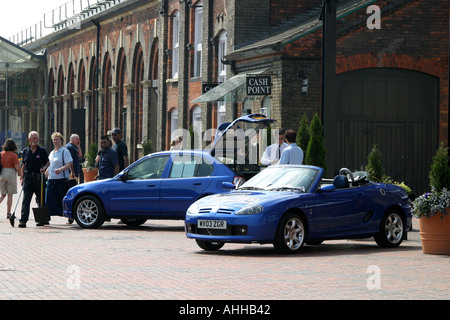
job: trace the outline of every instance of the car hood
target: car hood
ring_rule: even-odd
[[[306,194],[303,193],[282,191],[284,192],[276,191],[233,191],[229,193],[212,195],[201,199],[196,202],[200,208],[205,207],[218,207],[236,210],[248,205],[254,204],[267,205],[273,205],[282,201],[286,201],[296,199]]]

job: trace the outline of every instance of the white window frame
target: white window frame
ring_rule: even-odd
[[[171,117],[170,122],[171,120],[171,141],[175,138],[177,131],[176,131],[178,128],[178,109],[172,109],[170,117]]]
[[[203,22],[203,12],[202,3],[201,1],[197,3],[197,7],[195,9],[195,23],[194,46],[194,77],[200,77],[202,73],[202,44]]]
[[[192,111],[192,118],[193,130],[196,134],[196,136],[190,138],[194,139],[195,147],[196,148],[200,148],[201,150],[202,138],[202,121],[201,108],[200,106],[196,106]]]
[[[172,45],[172,76],[173,80],[178,78],[179,70],[179,38],[180,40],[179,33],[179,21],[180,15],[179,11],[176,11],[172,19],[172,40],[173,38]]]
[[[227,53],[227,32],[222,32],[219,37],[218,42],[218,82],[224,82],[226,79],[226,65],[221,61]],[[217,127],[219,127],[222,123],[226,122],[226,110],[225,101],[217,101]]]
[[[218,46],[218,82],[224,82],[226,79],[226,66],[227,65],[223,64],[222,60],[227,53],[227,33],[223,31],[219,37]]]

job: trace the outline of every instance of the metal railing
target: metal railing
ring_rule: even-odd
[[[71,0],[56,8],[44,14],[42,20],[35,24],[9,37],[9,41],[21,46],[29,44],[49,34],[66,28],[73,29],[81,29],[81,21],[126,0]]]

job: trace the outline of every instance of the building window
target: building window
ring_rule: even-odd
[[[226,65],[222,61],[227,52],[227,33],[223,31],[219,37],[218,46],[218,82],[224,82],[226,79]],[[217,127],[219,127],[222,123],[226,122],[226,107],[224,101],[218,101],[217,106]]]
[[[200,6],[195,8],[195,31],[194,48],[195,52],[194,59],[194,77],[200,77],[202,69],[202,34],[203,30],[202,19],[203,15],[202,2],[198,2],[197,6]]]
[[[219,127],[222,123],[226,122],[226,109],[225,105],[223,101],[219,101],[218,103],[217,110],[217,127]]]
[[[179,58],[179,15],[180,17],[179,11],[178,11],[174,13],[174,16],[172,20],[172,40],[173,38],[172,47],[172,78],[176,79],[178,78]]]
[[[260,113],[265,115],[269,118],[271,118],[272,114],[272,98],[269,96],[267,96],[263,99],[261,108]]]
[[[252,113],[252,109],[253,99],[247,98],[245,98],[243,105],[242,114],[241,114],[242,116],[247,115]]]
[[[194,139],[194,148],[197,149],[197,148],[201,149],[202,147],[202,125],[201,108],[202,107],[198,106],[193,109],[192,114],[192,121],[194,137],[190,137]]]
[[[224,57],[227,53],[227,34],[228,33],[224,32],[220,35],[219,39],[218,48],[218,82],[224,82],[226,79],[226,65],[222,62],[224,58]]]
[[[174,109],[171,113],[170,118],[171,123],[170,121],[171,128],[170,126],[171,134],[171,141],[174,139],[177,134],[178,124],[178,109]]]

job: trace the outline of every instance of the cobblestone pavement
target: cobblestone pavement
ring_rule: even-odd
[[[49,299],[104,300],[108,299],[197,300],[296,300],[323,299],[450,299],[450,257],[422,254],[417,221],[414,221],[414,231],[409,233],[409,239],[396,249],[380,249],[372,239],[353,241],[327,241],[319,246],[305,246],[299,255],[281,255],[275,252],[273,246],[226,244],[219,252],[209,253],[201,250],[194,241],[186,238],[182,221],[152,220],[138,228],[129,228],[113,220],[97,230],[81,229],[76,223],[66,226],[66,218],[53,217],[50,226],[36,227],[33,220],[29,221],[26,228],[11,227],[6,217],[6,203],[1,203],[0,211],[0,300],[37,299]],[[20,215],[20,203],[15,215]]]

